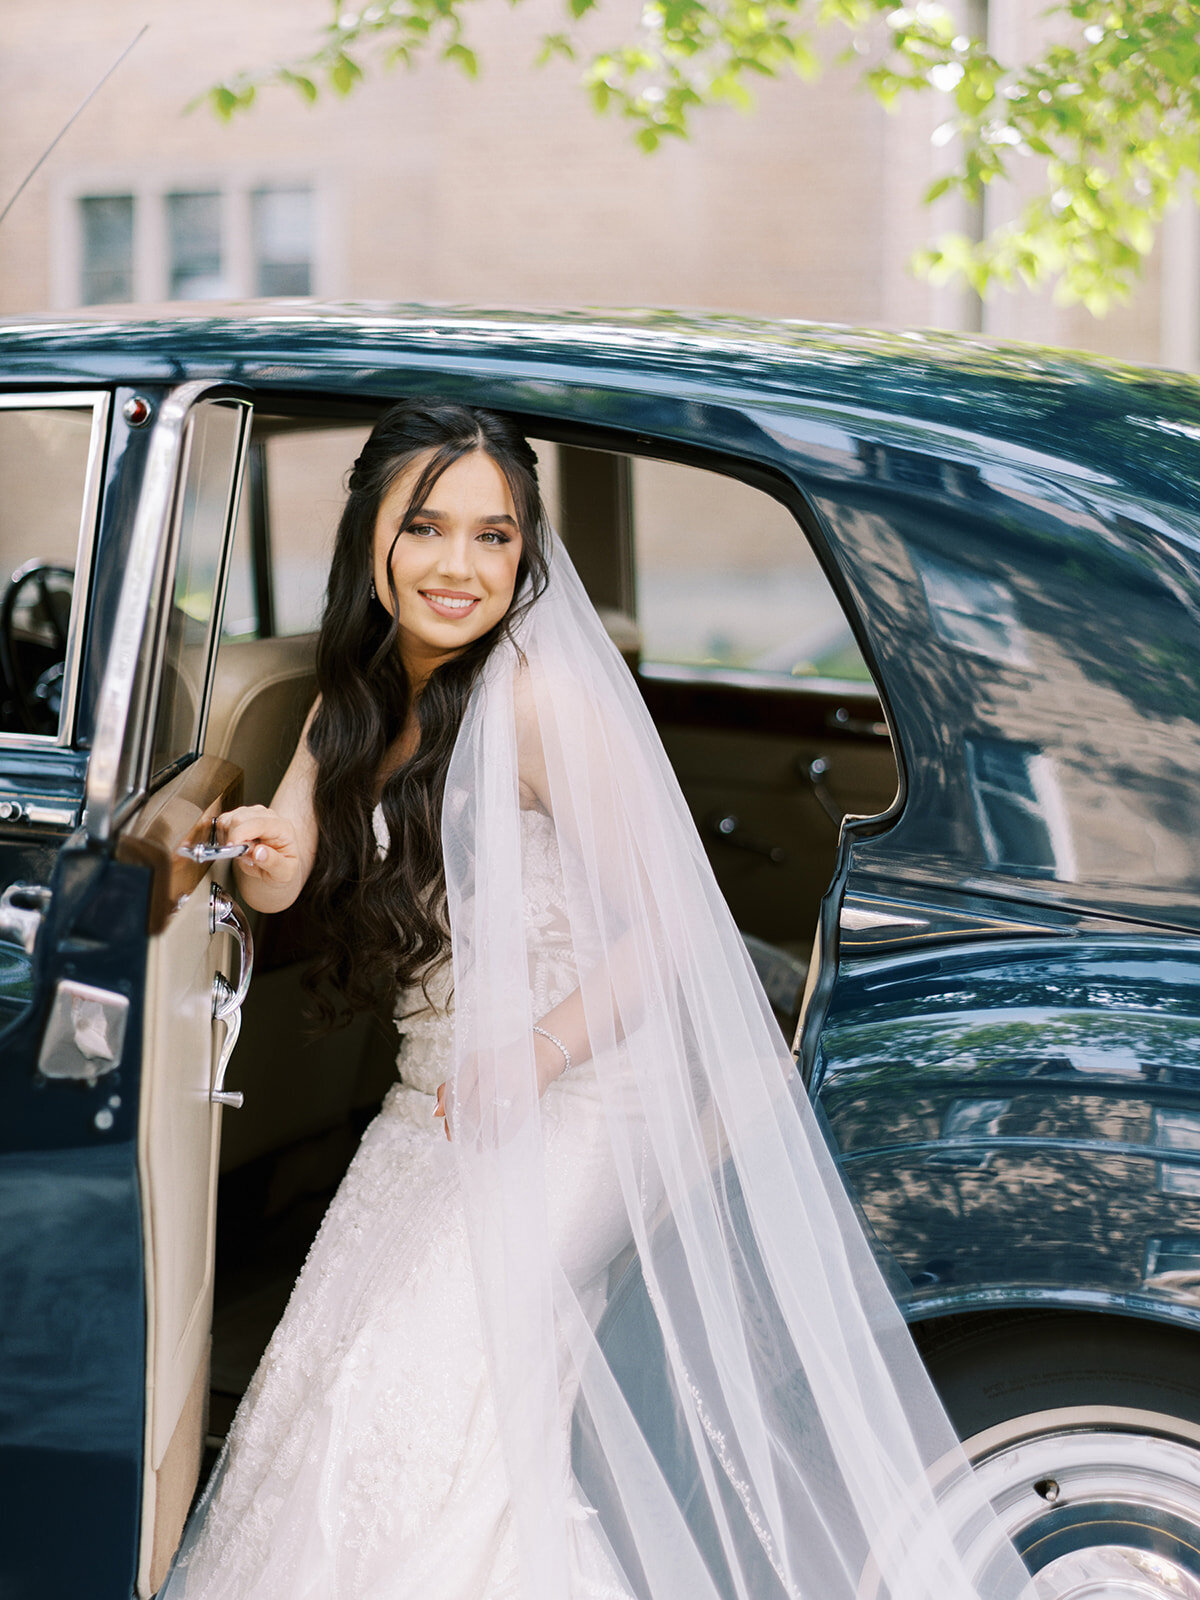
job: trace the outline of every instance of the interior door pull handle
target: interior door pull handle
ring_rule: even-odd
[[[235,844],[218,844],[216,836],[216,817],[212,821],[209,840],[203,843],[185,844],[179,847],[178,854],[199,864],[207,864],[217,861],[238,858],[249,850],[249,843]]]
[[[774,845],[745,834],[736,815],[717,812],[709,820],[709,830],[714,837],[737,848],[763,857],[774,864],[781,865],[787,861],[787,852],[782,846]]]
[[[830,763],[827,757],[819,755],[805,763],[802,757],[798,767],[811,786],[813,795],[824,812],[839,830],[845,814],[831,794],[826,780],[829,772]]]

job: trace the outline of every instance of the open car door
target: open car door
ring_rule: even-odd
[[[29,914],[30,1003],[7,1038],[0,1074],[22,1147],[0,1160],[0,1205],[9,1242],[0,1249],[0,1482],[10,1534],[0,1555],[0,1590],[9,1599],[79,1592],[97,1600],[148,1600],[163,1581],[199,1477],[207,1399],[217,1164],[222,1106],[238,1102],[222,1083],[252,962],[248,933],[229,895],[212,885],[212,818],[240,800],[240,770],[205,754],[206,716],[250,413],[246,398],[214,382],[140,392],[141,414],[116,395],[97,551],[109,587],[94,581],[88,659],[99,664],[81,827],[59,842],[40,901],[12,906]]]

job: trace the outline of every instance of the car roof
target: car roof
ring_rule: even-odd
[[[405,369],[453,371],[464,376],[562,382],[709,402],[839,412],[897,419],[1022,447],[1111,482],[1114,471],[1125,487],[1200,510],[1200,381],[1188,373],[1125,364],[1089,355],[928,330],[897,332],[803,322],[654,310],[592,311],[288,301],[98,309],[59,315],[9,317],[0,322],[0,376],[12,383],[173,382],[199,376],[220,376],[277,392],[380,397],[406,386],[396,381]]]

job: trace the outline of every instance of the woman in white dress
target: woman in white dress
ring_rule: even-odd
[[[236,868],[243,897],[265,912],[289,906],[306,883],[326,938],[316,996],[327,1017],[398,992],[399,1074],[340,1187],[237,1418],[164,1593],[173,1600],[819,1600],[889,1595],[895,1600],[1007,1600],[1024,1592],[1025,1573],[994,1527],[862,1237],[636,689],[542,515],[533,452],[505,418],[449,403],[414,400],[384,415],[355,465],[334,556],[317,661],[319,696],[271,807],[243,807],[219,819],[224,840],[249,846]],[[608,1290],[636,1251],[663,1348],[653,1410],[671,1426],[648,1439],[593,1336]]]

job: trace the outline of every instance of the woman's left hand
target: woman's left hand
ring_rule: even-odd
[[[506,1142],[530,1108],[531,1102],[528,1086],[507,1096],[501,1093],[503,1061],[490,1055],[482,1083],[478,1056],[469,1053],[459,1068],[455,1089],[455,1109],[474,1140],[487,1147]],[[444,1081],[437,1089],[434,1116],[442,1118],[447,1140],[455,1137],[451,1127],[449,1083]],[[524,1079],[528,1068],[523,1069],[519,1057],[525,1053],[517,1050],[510,1065],[515,1077]],[[536,1096],[539,1100],[552,1078],[546,1078],[540,1068],[536,1071]]]

